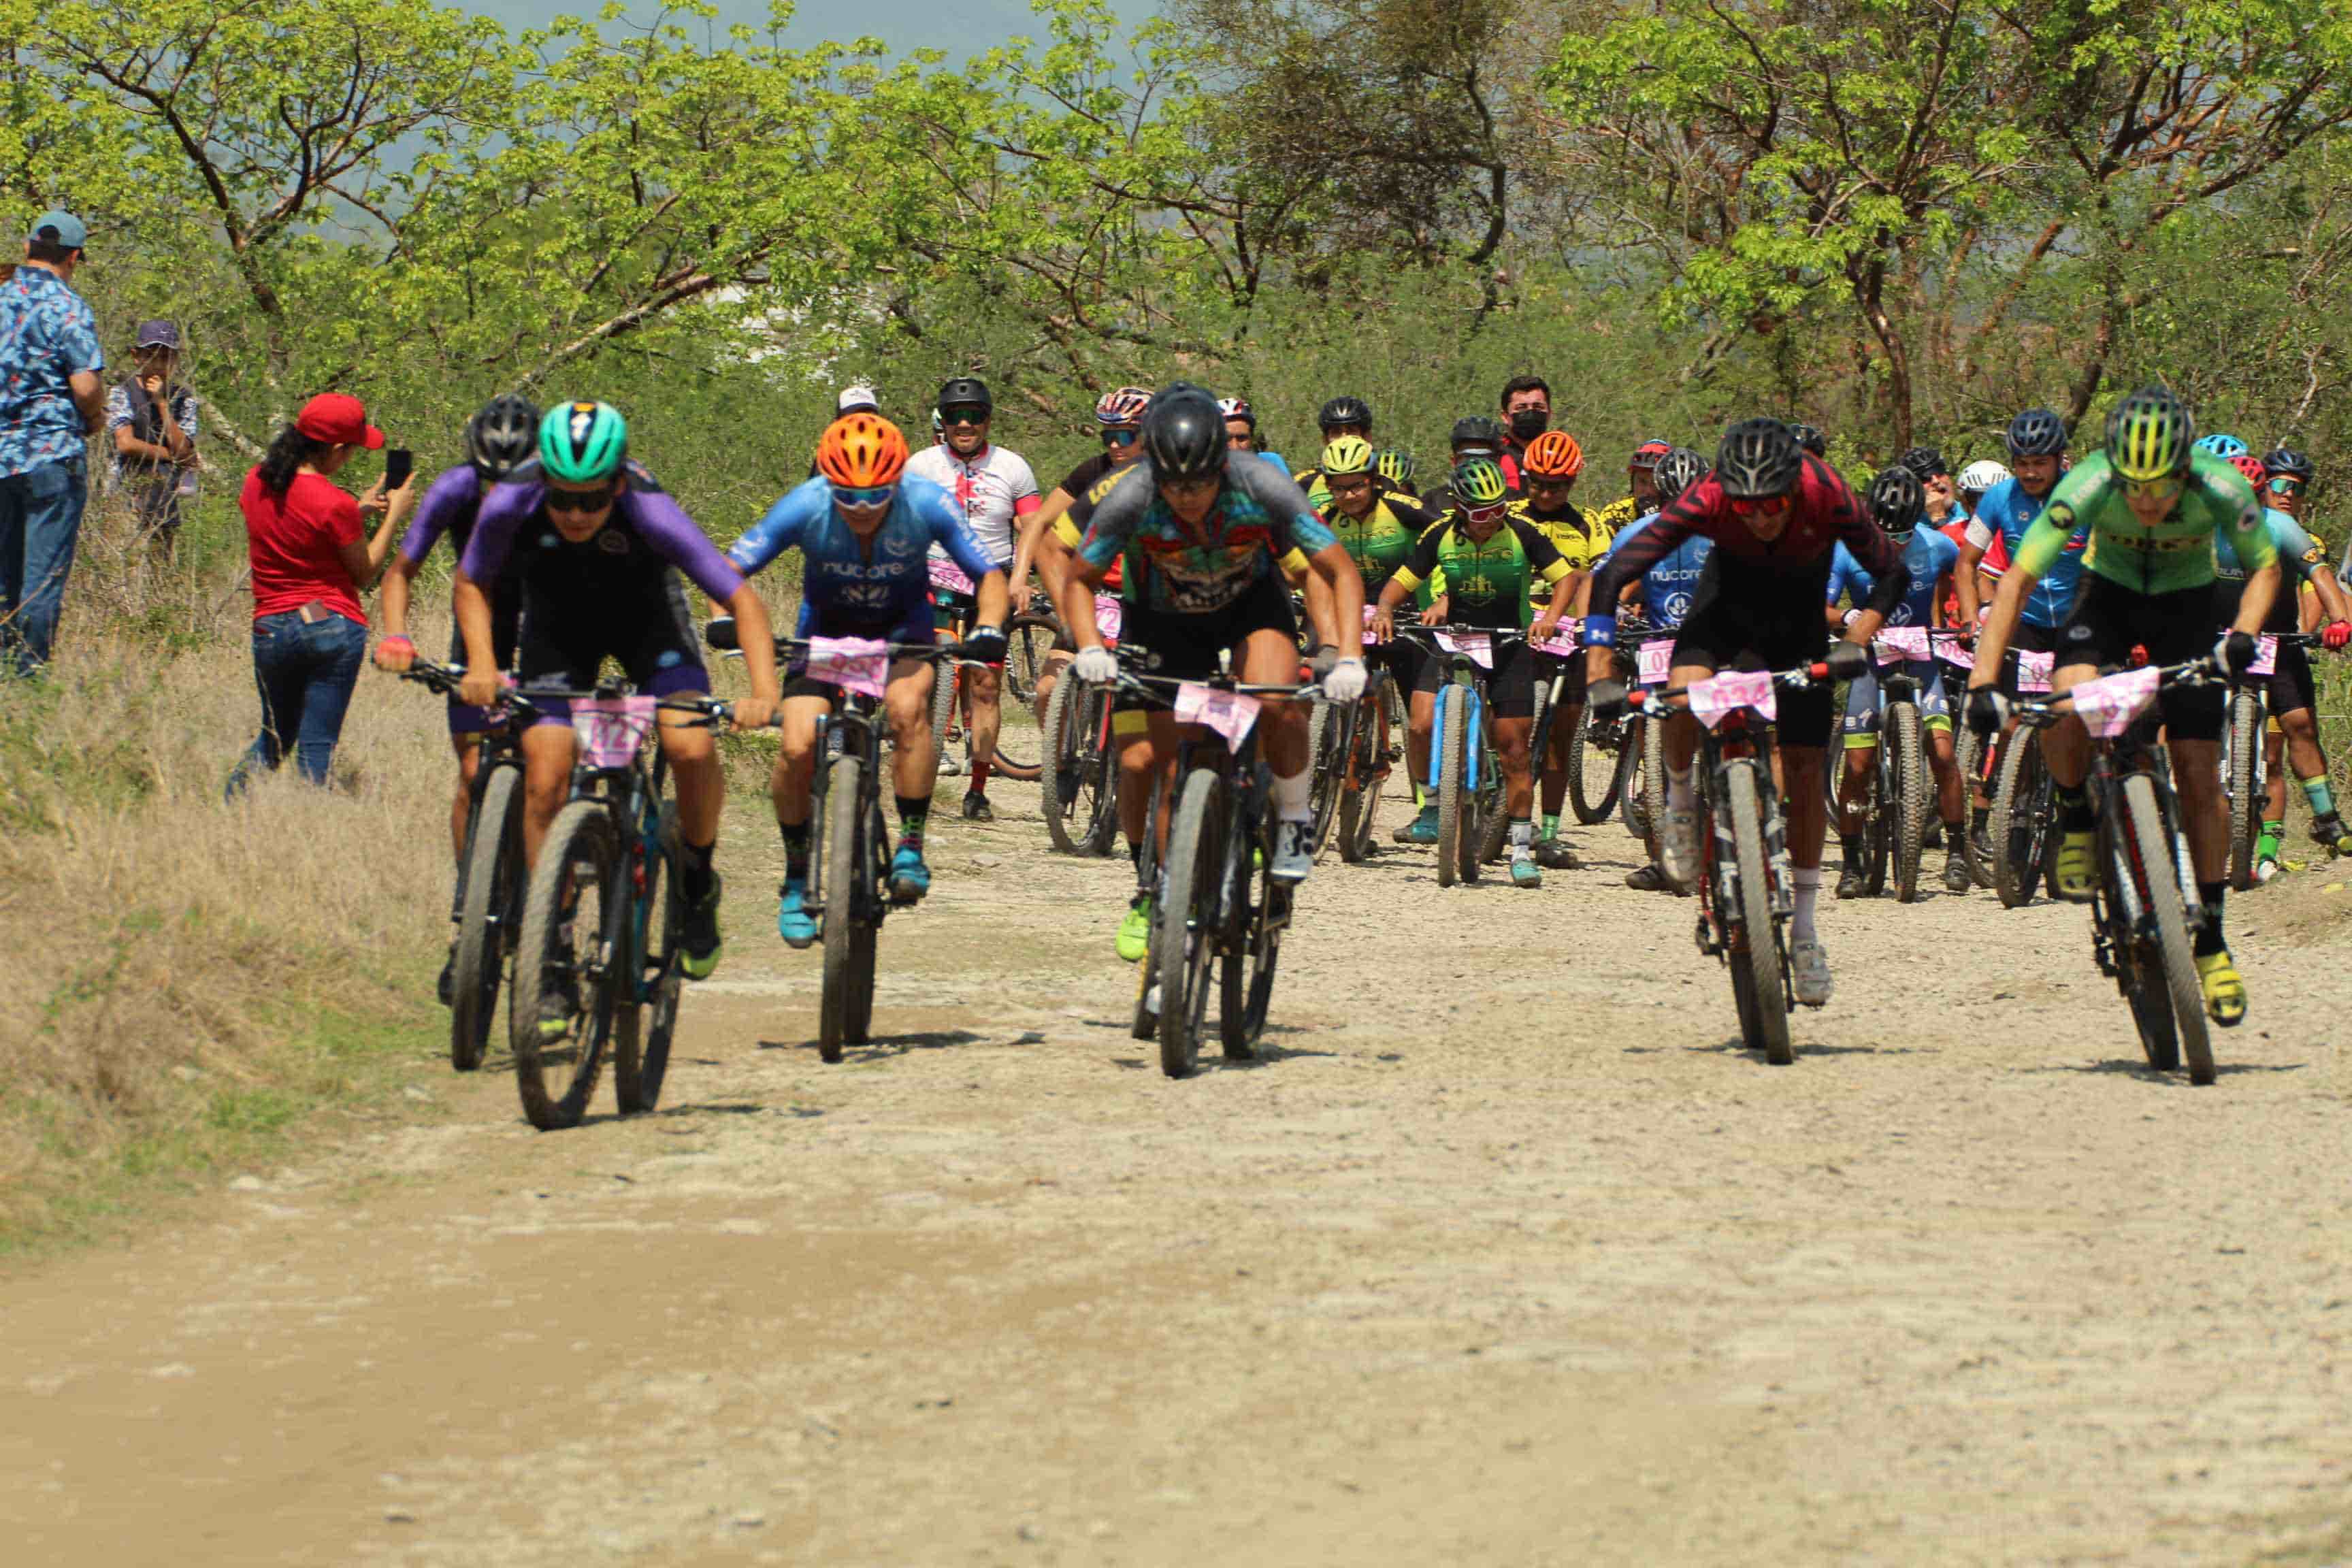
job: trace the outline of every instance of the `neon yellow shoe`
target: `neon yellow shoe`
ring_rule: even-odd
[[[2227,950],[2195,957],[2209,1016],[2219,1026],[2231,1028],[2242,1021],[2247,1012],[2247,992],[2242,977],[2236,970]]]
[[[2091,831],[2063,834],[2055,860],[2054,879],[2058,897],[2068,901],[2090,902],[2094,895],[2096,869],[2096,835]]]
[[[1151,924],[1154,918],[1154,900],[1150,893],[1137,893],[1117,930],[1116,951],[1120,960],[1139,963],[1145,956],[1149,948]]]

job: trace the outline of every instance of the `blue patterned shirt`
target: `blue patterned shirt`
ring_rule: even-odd
[[[86,455],[84,421],[72,398],[68,379],[76,373],[101,371],[104,363],[91,309],[62,279],[40,267],[21,264],[11,280],[0,286],[0,477],[12,477],[55,462],[82,459]]]

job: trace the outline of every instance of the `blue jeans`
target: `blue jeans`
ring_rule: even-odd
[[[262,705],[262,730],[231,775],[225,795],[231,799],[242,793],[255,767],[276,770],[290,750],[301,775],[311,784],[324,784],[367,646],[367,631],[362,626],[335,614],[306,626],[296,612],[257,617],[252,626],[256,677]]]
[[[67,580],[72,566],[88,489],[86,464],[78,459],[44,464],[23,473],[0,478],[0,675],[35,675],[49,659]]]

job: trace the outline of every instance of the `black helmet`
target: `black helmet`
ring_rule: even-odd
[[[1215,399],[1204,389],[1178,382],[1154,394],[1142,427],[1143,445],[1157,479],[1163,481],[1196,480],[1223,473],[1228,452],[1226,429]]]
[[[1883,532],[1898,536],[1907,535],[1915,530],[1925,510],[1925,494],[1918,477],[1909,467],[1899,464],[1877,474],[1867,488],[1867,502],[1874,520]]]
[[[2005,435],[2008,450],[2012,458],[2022,457],[2059,457],[2063,455],[2067,442],[2067,431],[2063,420],[2054,410],[2045,407],[2036,407],[2019,413],[2011,421]]]
[[[1817,457],[1826,457],[1826,435],[1820,428],[1809,424],[1800,422],[1790,424],[1789,429],[1802,450]]]
[[[1901,466],[1913,473],[1923,484],[1932,478],[1948,475],[1949,470],[1943,454],[1938,448],[1921,446],[1906,450],[1898,460]]]
[[[1325,432],[1342,425],[1358,425],[1369,435],[1373,417],[1368,405],[1361,398],[1350,395],[1342,395],[1330,400],[1322,406],[1318,416],[1318,425]]]
[[[1503,430],[1499,422],[1490,416],[1475,415],[1457,420],[1452,429],[1450,442],[1453,447],[1459,447],[1466,444],[1483,446],[1492,451],[1499,451],[1504,438]]]
[[[1708,466],[1703,455],[1689,447],[1673,447],[1657,458],[1653,470],[1653,479],[1662,504],[1675,498],[1704,476]]]
[[[1781,496],[1793,489],[1802,471],[1803,451],[1790,427],[1776,418],[1756,417],[1736,424],[1726,430],[1714,468],[1727,495],[1737,498]]]
[[[2300,451],[2282,445],[2270,452],[2262,460],[2271,477],[2289,476],[2297,479],[2306,485],[2312,484],[2315,477],[2314,467],[2308,458]]]
[[[947,380],[940,389],[935,406],[942,410],[958,406],[976,406],[987,412],[992,412],[992,398],[985,383],[977,377],[959,376]]]
[[[467,459],[485,482],[497,482],[536,454],[541,411],[520,395],[508,394],[493,399],[471,418],[466,431]]]

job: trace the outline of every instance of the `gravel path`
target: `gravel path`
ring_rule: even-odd
[[[933,900],[885,931],[875,1046],[827,1068],[814,1051],[816,961],[772,941],[773,839],[736,811],[726,967],[690,997],[664,1111],[542,1136],[520,1124],[509,1079],[416,1067],[430,1117],[223,1193],[216,1222],[0,1279],[0,1533],[18,1563],[1166,1563],[2342,1562],[2352,1557],[2352,1140],[2344,1047],[2352,896],[2315,874],[2263,889],[2234,911],[2254,1006],[2210,1090],[2144,1072],[2122,1003],[2092,969],[2082,910],[1938,896],[1828,908],[1837,999],[1797,1019],[1800,1062],[1776,1070],[1736,1046],[1726,976],[1690,944],[1691,904],[1623,889],[1630,842],[1614,827],[1582,832],[1590,864],[1540,889],[1437,889],[1421,851],[1319,868],[1286,953],[1265,1061],[1173,1084],[1124,1027],[1132,973],[1108,952],[1126,865],[1051,858],[1023,785],[1003,784],[997,825],[942,824]]]

